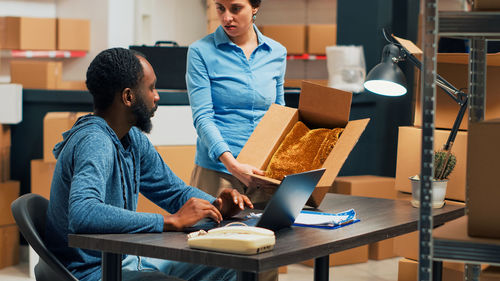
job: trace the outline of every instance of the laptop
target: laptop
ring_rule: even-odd
[[[285,176],[262,213],[259,218],[245,218],[237,217],[226,219],[219,223],[207,218],[200,221],[191,227],[185,228],[184,232],[191,232],[201,230],[208,230],[216,227],[220,227],[236,221],[244,223],[249,226],[254,226],[261,227],[275,231],[288,227],[292,225],[312,193],[315,187],[326,170],[322,168],[319,169]],[[255,213],[260,213],[259,211],[251,210]]]

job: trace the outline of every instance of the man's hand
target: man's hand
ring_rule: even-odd
[[[164,231],[170,230],[173,231],[180,231],[186,227],[193,225],[200,220],[206,217],[210,218],[219,223],[222,219],[222,215],[218,208],[207,201],[202,199],[196,198],[190,198],[181,208],[177,213],[170,215],[164,217]]]
[[[253,209],[253,204],[247,196],[240,194],[236,189],[232,189],[226,188],[228,189],[223,189],[218,198],[214,201],[213,205],[219,210],[223,217],[230,217],[235,215],[245,208],[245,206]]]

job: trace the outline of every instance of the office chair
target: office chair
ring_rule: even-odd
[[[44,238],[46,215],[49,201],[40,195],[29,193],[16,199],[11,205],[12,213],[21,233],[27,241],[39,256],[39,261],[35,267],[35,276],[37,281],[78,281],[46,247],[43,238]]]

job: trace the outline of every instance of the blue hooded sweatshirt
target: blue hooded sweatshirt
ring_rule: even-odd
[[[163,216],[158,214],[136,212],[139,191],[146,197],[170,213],[176,213],[189,198],[196,197],[213,202],[215,198],[193,187],[188,186],[171,171],[146,137],[136,127],[132,127],[126,136],[120,141],[115,133],[102,118],[92,115],[87,115],[78,119],[73,128],[63,134],[63,141],[57,144],[53,151],[57,161],[51,187],[50,201],[48,206],[45,239],[48,247],[75,277],[81,280],[98,280],[101,276],[101,252],[68,247],[68,234],[77,233],[120,233],[163,232]]]

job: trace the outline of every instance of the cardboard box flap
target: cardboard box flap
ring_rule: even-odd
[[[271,156],[272,156],[286,135],[298,120],[298,112],[296,109],[275,104],[272,104],[244,146],[237,157],[237,160],[241,163],[249,164],[261,169],[265,169]]]
[[[318,186],[331,186],[347,158],[361,136],[364,131],[370,120],[369,118],[365,119],[355,120],[349,122],[334,148],[329,156],[323,165],[323,167],[328,167],[325,173],[319,181]]]
[[[300,119],[303,120],[310,129],[328,127],[326,128],[345,127],[349,120],[352,97],[352,93],[311,83],[303,80],[300,96],[299,103]]]
[[[397,37],[393,35],[394,38],[407,50],[412,54],[415,55],[421,55],[423,54],[422,50],[417,47],[412,41]]]

